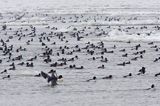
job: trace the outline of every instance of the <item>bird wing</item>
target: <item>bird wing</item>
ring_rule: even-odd
[[[56,81],[57,81],[57,77],[48,77],[48,81],[47,79],[48,83],[53,80]]]
[[[41,70],[41,74],[44,79],[49,78],[50,78],[50,76],[44,72],[42,71]]]

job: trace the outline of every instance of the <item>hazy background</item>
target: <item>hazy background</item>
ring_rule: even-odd
[[[9,11],[22,11],[27,10],[27,11],[31,10],[44,9],[59,9],[56,11],[62,10],[60,9],[65,9],[69,11],[70,9],[73,11],[81,10],[88,11],[90,7],[91,8],[93,12],[94,11],[100,10],[108,8],[149,8],[157,10],[160,6],[160,0],[0,0],[0,12]]]

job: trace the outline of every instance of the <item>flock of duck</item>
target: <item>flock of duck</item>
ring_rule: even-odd
[[[108,33],[111,30],[116,28],[120,31],[124,31],[127,33],[136,33],[137,35],[141,35],[139,31],[146,29],[147,31],[149,26],[117,26],[104,25],[106,26],[93,25],[93,26],[89,25],[85,25],[75,26],[69,24],[66,31],[60,31],[59,28],[51,25],[45,26],[40,26],[42,27],[32,25],[26,26],[21,26],[15,27],[11,26],[3,25],[0,33],[1,37],[0,42],[0,51],[1,55],[0,60],[0,64],[6,64],[5,69],[0,72],[1,75],[3,75],[2,79],[12,78],[12,71],[20,70],[19,67],[28,67],[26,68],[40,67],[36,63],[37,61],[41,63],[40,65],[45,64],[48,68],[49,73],[44,72],[43,70],[39,70],[39,73],[34,75],[34,77],[42,77],[48,80],[48,84],[50,81],[52,86],[57,85],[58,79],[62,79],[64,77],[61,75],[57,75],[55,71],[59,69],[68,70],[85,70],[88,62],[96,62],[98,66],[92,66],[92,68],[99,70],[105,70],[108,64],[112,62],[110,59],[111,53],[113,57],[121,58],[119,59],[123,61],[116,60],[117,63],[113,66],[120,67],[124,67],[132,64],[132,63],[145,58],[145,54],[149,51],[141,45],[141,43],[132,43],[132,41],[122,42],[126,45],[129,45],[129,48],[119,46],[118,43],[112,42],[112,46],[107,46],[108,42],[98,39],[105,36],[109,36]],[[87,17],[82,15],[78,16],[79,15],[71,15],[68,19],[73,21],[68,21],[64,16],[58,16],[52,17],[53,22],[59,23],[60,22],[64,24],[72,23],[76,24],[83,22],[88,22],[92,18],[93,18],[96,23],[96,19],[100,19],[105,17],[98,15],[94,17]],[[114,75],[109,75],[99,78],[93,75],[93,78],[86,80],[88,82],[94,80],[103,79],[103,80],[107,79],[110,80],[114,78]],[[150,49],[158,53],[160,48],[153,42],[146,43]],[[145,75],[146,71],[147,71],[145,66],[142,66],[137,72],[136,76]],[[117,21],[121,21],[121,17],[107,17],[106,15],[105,21],[111,22],[112,20]],[[126,75],[121,77],[126,78],[134,77],[133,73],[130,72]],[[160,26],[154,25],[156,26],[152,26],[152,29],[160,30]],[[159,61],[160,57],[157,56],[157,58],[154,58],[153,61],[155,63]],[[150,85],[152,86],[146,89],[154,88],[156,86],[153,84]],[[160,73],[156,73],[154,77],[159,77]],[[78,63],[79,60],[85,61],[79,65]],[[146,33],[149,37],[153,31],[148,32],[150,33]],[[133,18],[133,20],[138,20],[137,18]],[[134,46],[130,46],[131,43]],[[32,57],[28,56],[31,54]],[[51,75],[48,74],[51,73]]]

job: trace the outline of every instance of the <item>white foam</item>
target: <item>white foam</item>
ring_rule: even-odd
[[[134,42],[139,41],[146,42],[151,41],[155,41],[159,42],[160,40],[160,33],[155,33],[154,35],[154,33],[149,36],[148,36],[145,34],[137,35],[135,34],[129,35],[124,32],[122,32],[117,30],[113,30],[108,33],[108,34],[109,35],[102,38],[101,39],[101,40],[112,41],[136,41]]]

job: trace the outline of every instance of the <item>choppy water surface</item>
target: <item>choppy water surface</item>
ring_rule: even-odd
[[[77,106],[134,106],[151,106],[149,105],[159,106],[159,94],[160,89],[159,78],[154,76],[154,74],[159,72],[159,62],[154,63],[153,60],[157,57],[159,57],[159,52],[155,52],[155,48],[150,47],[156,45],[159,51],[160,42],[159,31],[156,26],[159,26],[159,0],[148,0],[150,1],[141,0],[136,2],[131,0],[88,0],[84,1],[70,0],[27,0],[16,0],[12,1],[6,0],[0,0],[1,7],[0,22],[1,25],[7,24],[7,30],[4,31],[0,30],[0,39],[7,40],[9,36],[14,36],[6,44],[14,46],[13,53],[13,58],[19,55],[23,55],[23,60],[19,61],[15,61],[15,65],[23,61],[25,62],[30,58],[36,55],[39,56],[37,60],[34,61],[34,67],[16,66],[16,70],[12,71],[8,71],[8,74],[1,74],[0,77],[0,106],[65,106],[63,105],[70,106],[70,105]],[[55,55],[60,46],[66,46],[73,48],[78,44],[81,48],[85,46],[88,40],[98,46],[98,42],[103,41],[106,48],[115,52],[111,54],[104,54],[104,57],[108,58],[109,62],[103,64],[105,65],[105,69],[100,69],[96,68],[102,64],[98,58],[96,61],[89,61],[93,56],[97,57],[101,56],[100,52],[95,50],[96,53],[92,56],[87,54],[85,50],[77,52],[72,55],[60,55],[60,57]],[[66,38],[69,42],[62,41],[53,35],[50,42],[44,41],[48,47],[53,48],[53,56],[51,57],[54,62],[63,57],[68,58],[78,55],[79,59],[73,62],[68,62],[66,66],[53,68],[43,62],[43,58],[40,56],[44,50],[39,41],[40,33],[45,32],[45,36],[50,36],[49,34],[51,31],[55,33],[61,32],[65,33]],[[51,69],[56,69],[58,74],[63,74],[63,81],[59,81],[57,86],[51,87],[46,80],[40,77],[33,77],[41,71],[47,72]],[[118,63],[122,63],[124,61],[129,61],[134,57],[133,53],[137,51],[132,48],[139,43],[141,44],[140,50],[146,50],[146,52],[143,56],[143,59],[139,59],[136,61],[131,61],[131,64],[124,66],[117,66]],[[17,30],[28,28],[29,29],[32,24],[36,29],[36,36],[32,37],[29,36],[30,30],[27,31],[23,30],[23,32],[26,36],[19,40],[17,35],[14,35]],[[2,51],[0,51],[0,57],[3,61],[0,65],[0,70],[8,69],[12,61],[8,62]],[[84,37],[81,41],[77,42],[75,38],[71,36],[75,30],[72,29],[76,28],[81,32],[85,26],[87,29],[80,35]],[[95,81],[86,82],[86,80],[96,76],[100,78],[111,74],[113,75],[113,79],[109,80],[105,80],[99,79]],[[81,70],[72,69],[63,69],[72,64],[79,66],[83,65],[85,68]],[[136,75],[142,66],[146,67],[146,74],[141,76]],[[125,48],[129,56],[125,58],[122,57],[123,53],[118,51]],[[26,52],[22,51],[17,54],[16,50],[20,46],[24,47],[28,50]],[[152,85],[150,84],[155,84],[156,88],[155,90],[144,90]],[[128,78],[123,78],[123,75],[127,75],[128,73],[132,73],[134,77]],[[12,75],[10,79],[3,79],[1,78],[9,74]],[[57,27],[59,30],[52,30],[46,26]],[[25,43],[33,37],[33,42],[28,45]],[[155,41],[154,45],[147,45],[150,41]],[[126,32],[128,27],[135,27]],[[102,28],[105,33],[100,36],[97,35],[102,33]],[[51,45],[55,40],[57,45]],[[112,47],[116,45],[116,50]],[[125,43],[131,40],[131,43]],[[147,29],[143,27],[147,25]],[[8,29],[12,27],[12,31]],[[106,16],[109,18],[105,20]],[[96,29],[98,27],[101,29]]]

